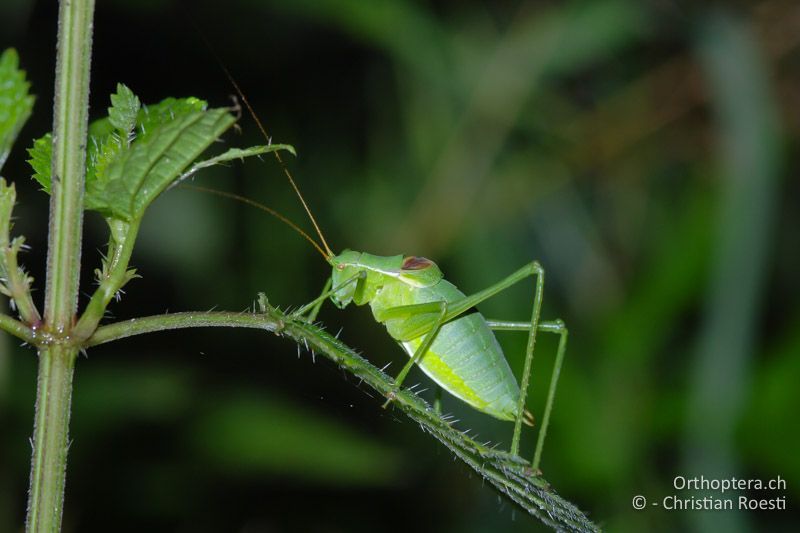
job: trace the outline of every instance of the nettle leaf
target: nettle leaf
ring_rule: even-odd
[[[89,128],[89,147],[87,151],[87,170],[86,183],[91,184],[96,180],[98,175],[103,175],[108,167],[122,151],[128,149],[135,136],[135,130],[141,105],[140,101],[128,87],[121,83],[117,85],[117,92],[111,95],[112,106],[108,108],[109,117],[93,122]]]
[[[267,145],[259,145],[250,147],[245,149],[233,148],[217,156],[196,163],[187,171],[182,174],[176,183],[189,177],[202,169],[224,163],[233,160],[242,160],[247,157],[258,156],[267,153],[283,150],[288,152],[296,156],[296,151],[292,145],[284,144],[271,144]]]
[[[35,140],[33,146],[27,150],[30,157],[28,161],[34,171],[33,178],[39,182],[45,192],[50,193],[51,185],[52,144],[52,135],[49,133]]]
[[[7,158],[13,144],[22,127],[29,117],[31,113],[35,97],[28,93],[30,85],[26,80],[24,71],[19,69],[19,61],[17,53],[14,49],[7,49],[0,56],[0,170]]]
[[[236,121],[227,109],[205,110],[205,103],[196,99],[175,100],[169,99],[149,109],[145,108],[140,113],[137,128],[138,136],[129,148],[119,149],[109,161],[104,156],[111,151],[107,146],[120,147],[117,134],[113,133],[99,144],[101,157],[96,160],[93,174],[86,184],[86,208],[101,212],[104,216],[129,221],[141,218],[147,206],[177,178],[211,144]]]
[[[137,123],[137,119],[141,104],[138,97],[124,84],[119,83],[117,86],[117,92],[111,95],[112,106],[108,110],[109,115],[108,118],[111,125],[120,133],[125,133],[128,138],[132,135]]]
[[[234,148],[207,160],[192,164],[235,120],[227,108],[207,109],[207,103],[194,97],[181,99],[169,98],[155,105],[143,107],[133,92],[121,83],[112,97],[108,117],[95,121],[89,127],[85,204],[86,209],[98,211],[108,219],[129,222],[140,219],[148,205],[167,188],[203,168],[233,160],[281,150],[295,153],[291,146],[277,144],[244,149]],[[52,138],[49,134],[37,140],[29,151],[35,179],[49,192],[51,179]]]

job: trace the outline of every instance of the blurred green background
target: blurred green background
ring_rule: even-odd
[[[563,317],[572,332],[542,467],[553,487],[611,531],[788,531],[797,529],[800,479],[796,409],[800,404],[800,230],[797,148],[800,118],[800,6],[792,0],[718,3],[669,1],[453,2],[325,0],[99,1],[96,11],[92,92],[93,117],[104,116],[110,91],[122,80],[146,102],[192,94],[226,106],[233,90],[204,43],[203,34],[242,87],[276,141],[294,144],[300,156],[289,164],[334,248],[429,256],[467,293],[482,289],[536,257],[546,268],[545,318]],[[64,531],[536,531],[542,527],[501,500],[433,440],[327,361],[315,361],[286,341],[250,331],[208,330],[153,335],[96,348],[77,363]],[[119,318],[190,309],[245,309],[262,290],[279,306],[297,306],[318,294],[328,268],[303,239],[261,212],[212,196],[174,189],[157,201],[146,218],[133,262],[143,276],[111,310]],[[48,202],[29,179],[23,148],[50,128],[56,20],[56,2],[5,0],[0,4],[0,48],[16,46],[39,101],[4,171],[20,190],[16,228],[34,249],[23,258],[42,290]],[[7,336],[0,337],[0,531],[20,531],[25,509],[36,371],[36,355]],[[755,497],[786,496],[788,510],[756,512],[634,511],[631,497],[703,496],[671,487],[676,477],[787,479],[786,491],[748,493]],[[198,183],[237,192],[269,205],[308,226],[276,163],[270,158],[203,173]],[[399,370],[403,355],[365,308],[338,312],[326,305],[319,319],[377,365]],[[508,443],[511,428],[445,398],[445,409],[486,440]],[[530,313],[532,286],[519,286],[480,307],[486,316],[521,320]],[[89,292],[105,236],[102,221],[90,213],[86,225],[84,292]],[[556,343],[545,337],[538,346],[531,402],[539,414]],[[521,368],[525,336],[502,334],[501,341],[516,372]],[[241,146],[263,142],[249,117],[242,117],[242,134],[228,134],[226,143]],[[527,434],[522,447],[533,452],[533,435]],[[409,383],[428,381],[418,372]]]

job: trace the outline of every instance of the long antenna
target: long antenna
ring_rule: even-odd
[[[274,154],[290,184],[294,190],[311,221],[323,245],[326,252],[325,256],[327,261],[335,255],[331,250],[326,241],[320,228],[286,165],[282,159],[278,151],[273,151]],[[271,138],[249,102],[247,98],[234,78],[225,65],[206,41],[207,45],[217,62],[236,91],[268,143],[271,143]]]
[[[179,187],[185,189],[214,194],[223,197],[239,201],[268,213],[281,221],[293,229],[303,237],[328,261],[329,257],[316,241],[313,240],[309,235],[293,222],[275,210],[269,207],[244,196],[229,192],[201,186],[185,184],[180,184]]]

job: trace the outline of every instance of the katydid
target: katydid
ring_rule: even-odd
[[[359,306],[368,304],[376,321],[383,325],[410,358],[394,380],[398,391],[411,368],[415,363],[440,387],[478,410],[499,419],[514,422],[510,453],[518,456],[522,422],[533,425],[533,417],[525,408],[537,332],[556,333],[560,337],[532,465],[538,470],[566,345],[568,333],[562,320],[540,321],[540,315],[543,296],[544,271],[538,262],[531,262],[488,288],[468,296],[446,280],[438,266],[429,259],[409,255],[381,256],[349,250],[336,255],[331,250],[300,191],[278,152],[274,152],[289,182],[306,212],[320,240],[319,244],[296,225],[275,211],[254,201],[231,193],[215,192],[238,199],[268,212],[296,230],[318,250],[333,269],[319,297],[295,311],[292,315],[313,322],[324,301],[330,299],[340,310],[352,303]],[[489,320],[474,309],[476,305],[529,277],[536,277],[531,320],[524,322]],[[527,331],[528,339],[521,383],[517,382],[492,330]],[[224,71],[266,139],[271,139],[236,82],[224,66]],[[394,399],[390,393],[387,405]]]

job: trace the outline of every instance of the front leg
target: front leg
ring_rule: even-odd
[[[355,275],[345,280],[336,287],[331,287],[333,278],[329,277],[325,285],[321,294],[316,298],[295,311],[291,315],[292,317],[301,318],[309,322],[314,322],[323,302],[333,294],[352,283],[357,283],[364,279],[366,273],[360,272]],[[303,316],[308,312],[308,316]]]
[[[316,299],[297,310],[296,314],[304,319],[307,323],[314,323],[323,303],[328,297],[331,292],[332,278],[329,276],[320,294]],[[307,315],[303,316],[306,312],[308,311]]]
[[[414,305],[402,306],[404,312],[410,315],[414,315],[414,308],[418,308],[420,312],[429,313],[433,311],[437,314],[432,326],[423,339],[420,345],[395,379],[395,389],[399,390],[405,378],[413,365],[419,361],[430,348],[445,321],[448,307],[447,302],[443,301]],[[394,392],[391,392],[389,398],[383,407],[386,408],[394,398]]]

